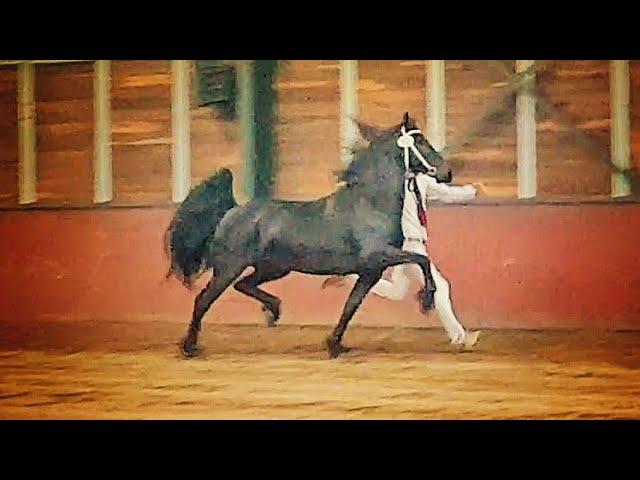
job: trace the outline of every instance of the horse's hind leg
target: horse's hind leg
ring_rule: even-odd
[[[280,316],[280,308],[281,300],[278,298],[258,288],[260,284],[281,278],[288,274],[290,270],[285,270],[279,269],[270,264],[259,264],[255,267],[255,271],[246,277],[235,283],[234,288],[238,291],[258,300],[262,303],[267,319],[267,325],[271,327],[275,326]]]
[[[187,357],[194,357],[197,353],[197,346],[198,334],[201,328],[201,320],[212,304],[241,273],[247,267],[243,265],[231,268],[227,267],[218,270],[214,276],[207,285],[197,296],[195,300],[193,314],[187,335],[182,346],[183,354]]]

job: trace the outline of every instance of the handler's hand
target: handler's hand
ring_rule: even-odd
[[[488,193],[483,183],[477,182],[472,183],[472,184],[476,189],[476,195],[479,196],[488,196]]]

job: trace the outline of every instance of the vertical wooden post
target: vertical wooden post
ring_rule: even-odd
[[[611,155],[612,161],[618,168],[625,169],[629,168],[631,164],[630,153],[630,73],[628,60],[611,60],[610,65],[610,74],[609,81],[610,85],[611,149]],[[619,173],[614,172],[611,176],[611,197],[618,197],[631,195],[631,186],[628,179]]]
[[[446,85],[445,64],[445,60],[429,60],[427,67],[427,138],[436,151],[442,151],[446,145]]]
[[[111,128],[110,80],[111,64],[110,60],[99,60],[94,63],[94,203],[104,203],[113,200],[112,185],[112,161]]]
[[[238,111],[240,123],[240,132],[245,171],[245,197],[250,200],[254,198],[255,192],[256,152],[256,137],[255,100],[255,88],[254,76],[255,66],[253,61],[247,60],[237,61],[238,105]]]
[[[19,204],[29,204],[37,201],[37,193],[36,189],[37,177],[36,125],[35,98],[35,67],[33,63],[25,62],[19,64],[17,72],[18,96],[18,123],[19,163],[18,167],[19,199]]]
[[[186,60],[173,60],[171,65],[172,75],[172,133],[173,137],[172,154],[172,198],[174,202],[182,202],[189,193],[191,181],[190,156],[190,97],[189,93],[190,79],[190,62]]]
[[[525,77],[522,88],[518,91],[516,102],[517,148],[517,158],[518,198],[531,198],[537,195],[536,138],[536,104],[533,87],[535,80],[535,74],[531,73]],[[526,71],[535,65],[534,60],[516,60],[516,72],[521,73]]]
[[[254,87],[255,131],[255,142],[256,164],[254,188],[254,197],[259,198],[270,198],[273,192],[276,142],[275,129],[277,114],[277,92],[275,86],[278,64],[276,60],[256,60],[255,65]]]
[[[340,60],[340,96],[341,100],[340,117],[340,136],[341,158],[342,162],[346,165],[351,161],[352,155],[352,149],[357,139],[358,134],[356,126],[353,122],[353,119],[357,119],[358,113],[358,64],[357,60]]]

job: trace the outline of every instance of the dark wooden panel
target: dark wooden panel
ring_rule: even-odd
[[[597,155],[607,156],[610,143],[608,61],[538,61],[539,83],[570,125],[569,130],[557,117],[538,117],[539,196],[599,196],[608,194],[610,174]],[[333,191],[335,183],[332,172],[339,167],[339,61],[286,61],[278,76],[279,111],[276,197],[295,199],[315,198]],[[170,200],[171,114],[171,74],[169,61],[114,61],[112,69],[112,114],[114,151],[115,203],[136,203]],[[92,64],[38,65],[37,70],[38,148],[45,160],[40,161],[39,187],[48,199],[67,201],[90,201],[93,139]],[[474,127],[481,132],[455,151],[448,152],[457,182],[483,181],[493,196],[516,197],[515,106],[510,104],[504,116],[487,125],[478,125],[488,106],[502,97],[505,87],[504,73],[487,61],[449,61],[447,65],[447,143],[453,144]],[[424,61],[396,61],[360,61],[359,101],[362,120],[382,126],[396,124],[404,111],[409,111],[426,130],[426,65]],[[237,122],[220,121],[212,110],[193,105],[191,114],[192,184],[197,184],[223,165],[234,171],[236,193],[242,197],[244,186],[240,133]],[[17,136],[15,86],[15,68],[0,69],[0,120],[1,202],[16,196]],[[640,151],[639,62],[631,62],[632,154],[637,165]],[[570,129],[576,128],[588,133],[600,147],[587,149],[576,140]]]
[[[339,73],[337,61],[297,60],[288,62],[284,69],[280,70],[277,84],[279,101],[277,134],[278,150],[276,173],[275,195],[279,198],[299,200],[318,198],[335,190],[335,179],[330,172],[340,167],[339,130]]]
[[[70,63],[54,64],[36,64],[36,71],[35,95],[39,102],[49,102],[82,99],[88,101],[92,101],[93,95],[93,63],[89,62],[74,64]]]
[[[630,63],[630,71],[631,77],[630,82],[631,96],[630,100],[631,118],[630,129],[631,127],[631,152],[633,165],[638,169],[640,169],[640,61],[636,60],[632,60]],[[640,189],[640,184],[636,187]]]
[[[421,128],[426,128],[426,103],[425,88],[426,76],[425,69],[427,64],[423,61],[383,61],[365,60],[359,62],[359,81],[358,85],[360,116],[363,121],[384,126],[390,126],[400,123],[404,112],[409,112]]]
[[[538,182],[540,196],[577,196],[608,195],[610,191],[610,180],[609,171],[602,158],[608,158],[610,146],[609,61],[562,60],[538,62],[541,74],[538,81],[542,91],[546,93],[546,99],[558,109],[559,114],[552,113],[550,117],[539,116],[538,141]],[[593,147],[579,140],[575,132],[585,133],[592,139]]]
[[[232,171],[234,179],[234,193],[239,201],[245,201],[244,167],[240,135],[240,128],[238,122],[232,121],[225,121],[218,118],[217,112],[208,107],[199,108],[194,105],[191,110],[191,182],[194,187],[216,172],[219,168],[226,167]]]
[[[18,204],[18,142],[17,119],[17,98],[16,67],[5,67],[0,69],[0,205],[4,206]]]
[[[114,204],[149,204],[166,203],[171,202],[171,145],[113,145],[113,176]]]
[[[112,66],[112,136],[113,146],[114,204],[136,204],[169,202],[171,198],[171,81],[170,61],[113,61]]]
[[[93,195],[93,63],[88,62],[75,64],[41,64],[36,66],[35,94],[36,106],[37,161],[38,169],[37,181],[38,203],[56,205],[86,205],[92,203]]]
[[[515,105],[508,102],[504,104],[502,100],[505,94],[505,74],[491,62],[474,60],[448,60],[445,65],[446,71],[447,106],[447,144],[453,147],[446,152],[454,167],[454,179],[455,183],[482,182],[492,197],[517,197]],[[487,121],[486,115],[497,108],[503,108],[503,115]],[[515,67],[514,61],[509,61],[506,67],[512,71]]]
[[[92,150],[81,150],[75,151],[66,149],[62,151],[38,151],[38,174],[37,181],[38,203],[49,205],[87,205],[92,203],[93,193],[93,185]]]

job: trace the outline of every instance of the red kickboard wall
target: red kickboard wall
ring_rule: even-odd
[[[430,253],[440,270],[451,281],[453,305],[464,326],[491,328],[587,328],[640,329],[640,204],[623,204],[435,206],[430,209]],[[163,233],[174,211],[169,208],[119,208],[115,209],[0,211],[0,246],[3,256],[0,266],[0,321],[7,322],[54,320],[81,321],[85,320],[178,321],[188,323],[195,294],[173,279],[165,280],[168,265],[163,246]],[[342,287],[320,288],[324,278],[293,273],[285,278],[266,285],[265,289],[283,298],[281,323],[335,325],[353,281]],[[373,326],[438,326],[436,314],[421,315],[413,294],[401,303],[370,296],[366,298],[352,323]],[[207,315],[206,322],[259,323],[264,320],[257,302],[229,288]]]

